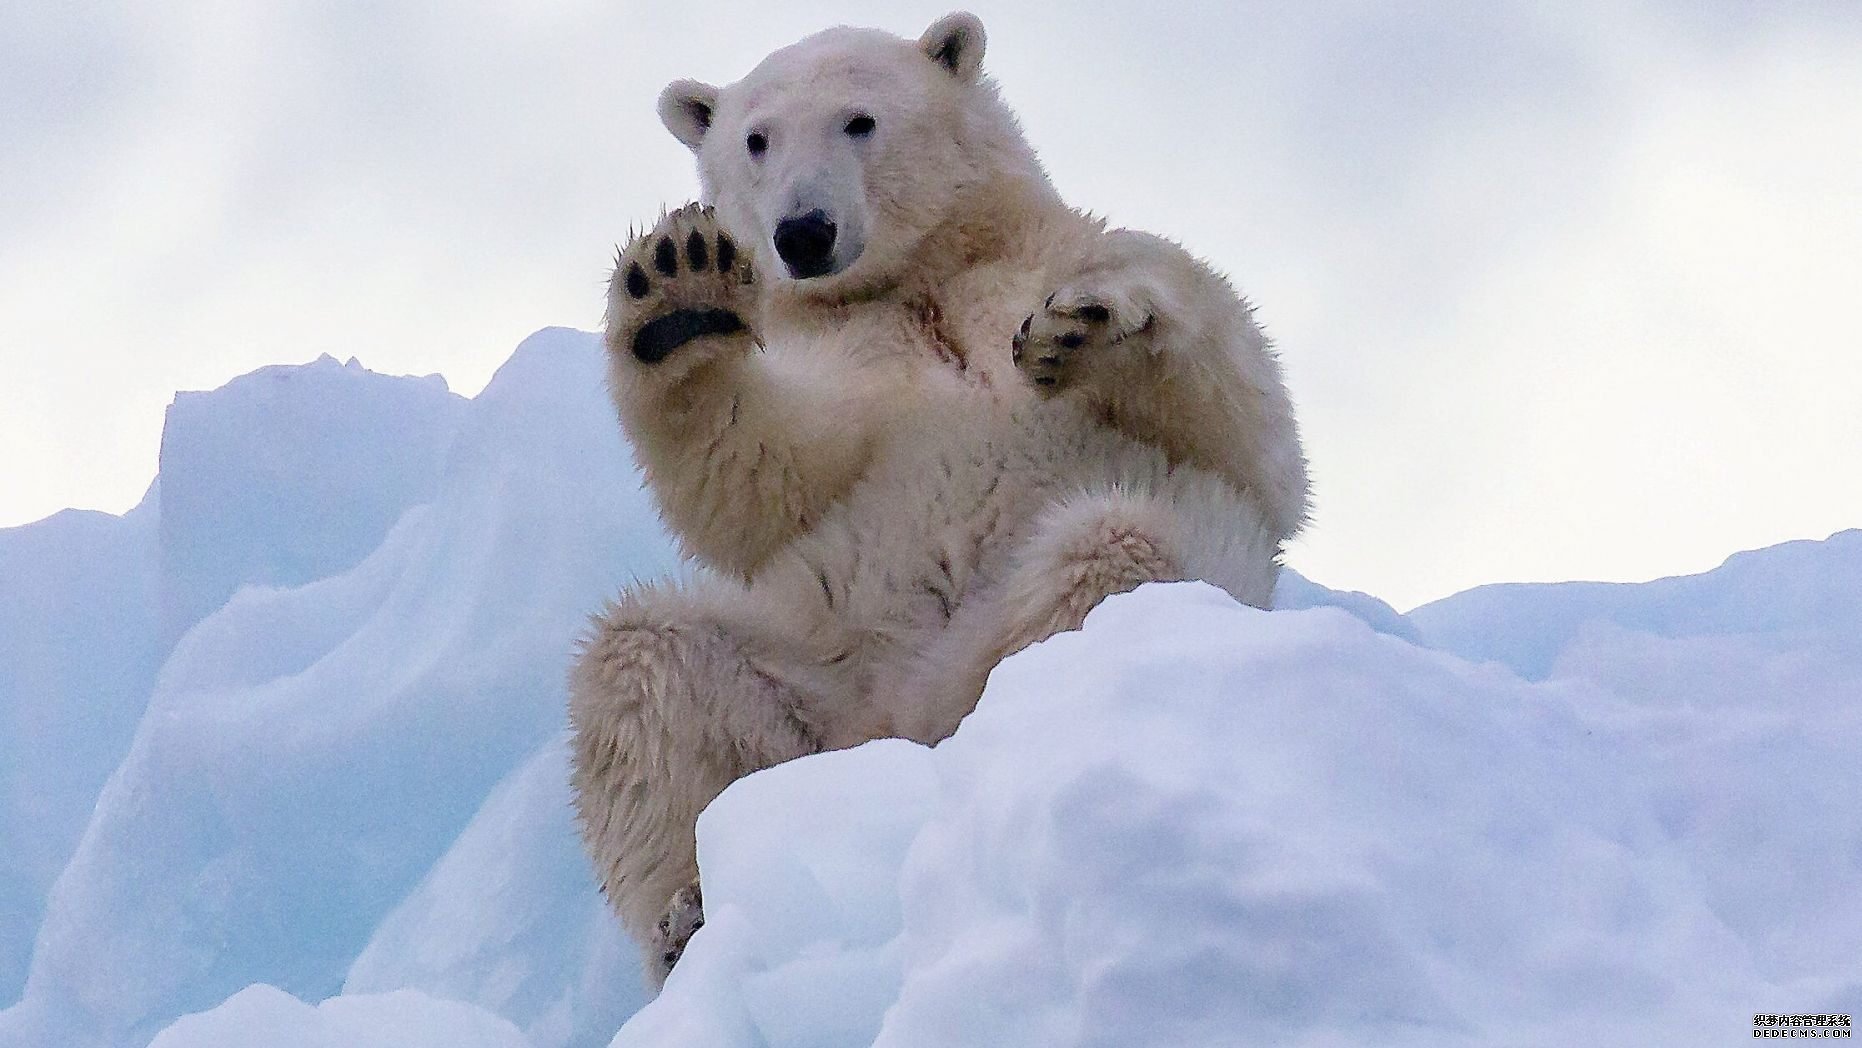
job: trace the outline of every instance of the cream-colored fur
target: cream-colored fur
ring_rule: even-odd
[[[1205,578],[1255,606],[1269,601],[1279,548],[1307,512],[1306,470],[1280,369],[1246,305],[1222,278],[1168,240],[1114,229],[1060,201],[981,66],[984,31],[973,15],[950,15],[914,42],[869,30],[831,30],[773,54],[741,82],[722,90],[681,80],[661,97],[663,120],[697,155],[706,204],[677,211],[622,252],[610,291],[608,335],[614,401],[670,528],[705,570],[690,584],[637,587],[600,615],[573,674],[574,778],[584,833],[605,891],[662,979],[700,918],[692,831],[699,811],[735,777],[807,753],[893,735],[937,743],[972,709],[989,671],[1004,655],[1078,624],[1098,600],[1152,580]],[[836,227],[831,271],[796,280],[774,245],[778,223],[812,209]],[[670,315],[741,320],[741,327],[674,342],[642,334]]]

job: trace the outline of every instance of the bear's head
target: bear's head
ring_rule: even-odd
[[[1046,183],[1014,120],[981,70],[985,36],[976,16],[959,12],[938,20],[915,42],[876,30],[837,28],[772,53],[741,81],[721,89],[692,80],[675,81],[662,92],[658,111],[667,128],[696,154],[704,201],[716,207],[727,230],[754,246],[763,274],[811,294],[833,295],[885,283],[913,261],[926,239],[978,194],[1005,177]]]

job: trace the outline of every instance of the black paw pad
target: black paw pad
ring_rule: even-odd
[[[720,233],[717,244],[717,265],[720,273],[729,273],[734,263],[736,254],[736,246],[729,236]]]
[[[677,271],[677,254],[676,249],[670,237],[662,236],[656,245],[654,253],[654,266],[662,275],[669,276],[675,275]]]
[[[704,237],[699,231],[693,230],[688,236],[686,244],[686,251],[688,262],[693,270],[703,270],[709,266],[709,249]]]
[[[1069,332],[1060,336],[1057,341],[1062,347],[1070,349],[1077,348],[1083,344],[1085,340],[1083,334],[1076,332]]]
[[[635,299],[643,298],[649,293],[650,285],[647,277],[641,266],[636,262],[629,265],[625,278],[625,284],[628,294]]]
[[[1110,320],[1110,311],[1106,306],[1095,304],[1090,304],[1080,307],[1076,312],[1076,316],[1091,323],[1104,323]]]
[[[700,337],[733,334],[745,328],[737,314],[724,309],[695,309],[674,311],[655,318],[640,328],[633,339],[632,350],[636,358],[645,364],[659,363],[684,344]]]

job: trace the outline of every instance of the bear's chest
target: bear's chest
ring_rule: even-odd
[[[913,341],[977,385],[1003,388],[1017,386],[1022,382],[1012,363],[1012,339],[1022,320],[1039,307],[1046,274],[1029,268],[996,265],[969,271],[937,288],[922,291],[907,301]]]
[[[944,373],[964,385],[999,390],[1017,389],[1022,382],[1012,363],[1011,340],[1021,321],[1040,305],[1039,283],[1025,274],[1008,275],[986,290],[969,280],[952,286],[948,292],[941,289],[896,294],[880,301],[860,302],[792,318],[770,331],[774,343],[813,360],[838,359],[854,368],[901,374]]]

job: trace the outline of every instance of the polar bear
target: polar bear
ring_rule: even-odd
[[[633,587],[598,616],[572,671],[573,779],[582,831],[605,892],[661,982],[702,920],[693,831],[701,809],[735,778],[802,755],[890,736],[936,744],[973,708],[988,673],[1005,655],[1079,623],[1100,599],[1153,580],[1206,579],[1251,605],[1268,604],[1281,546],[1307,515],[1307,472],[1281,370],[1248,306],[1222,278],[1170,241],[1106,224],[1062,202],[982,66],[985,31],[972,14],[943,17],[914,42],[874,30],[835,28],[775,52],[729,88],[679,80],[660,97],[661,120],[696,156],[704,202],[668,214],[619,253],[610,286],[605,340],[614,403],[666,522],[702,569],[693,580]]]

